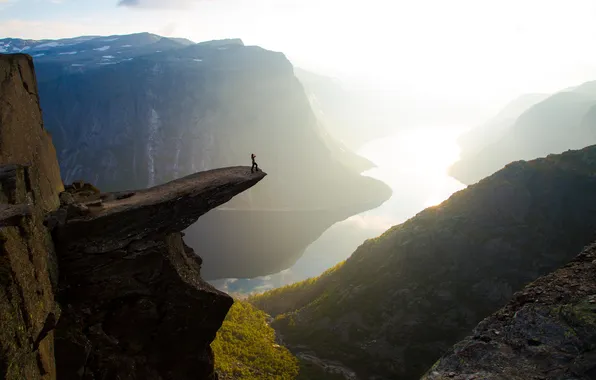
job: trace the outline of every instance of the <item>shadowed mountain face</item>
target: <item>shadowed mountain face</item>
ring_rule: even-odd
[[[474,329],[473,334],[457,344],[434,365],[422,379],[427,380],[466,380],[472,378],[491,380],[509,379],[513,380],[542,379],[554,380],[559,379],[578,380],[593,379],[596,374],[596,268],[596,244],[591,244],[577,257],[562,268],[535,281],[516,294],[505,307],[484,320]]]
[[[389,379],[417,379],[451,346],[466,335],[479,322],[507,302],[513,293],[540,276],[550,272],[572,259],[581,248],[593,240],[596,225],[596,145],[584,149],[527,162],[514,162],[491,176],[453,195],[439,206],[426,209],[403,224],[395,226],[379,237],[367,241],[355,251],[347,261],[316,279],[272,291],[252,299],[254,304],[277,318],[273,326],[281,332],[286,343],[296,352],[314,352],[319,358],[340,361],[364,378]]]
[[[193,45],[152,35],[98,37],[78,43],[67,41],[44,42],[29,49],[36,59],[41,101],[46,127],[51,131],[58,151],[63,179],[67,183],[81,178],[107,191],[141,188],[160,184],[200,170],[250,163],[250,153],[256,153],[258,163],[270,174],[259,187],[246,192],[229,203],[222,217],[207,222],[217,233],[197,225],[187,230],[186,240],[203,255],[206,263],[205,278],[258,276],[279,271],[291,266],[306,247],[334,222],[379,205],[390,196],[390,188],[375,180],[361,177],[357,174],[371,164],[344,149],[325,133],[314,114],[300,82],[294,77],[292,65],[282,54],[245,46],[238,40],[218,41]],[[301,222],[292,224],[294,236],[274,246],[266,236],[278,236],[296,219]],[[259,217],[238,218],[235,212],[246,214],[246,210],[258,210]],[[230,235],[246,237],[230,246]],[[238,255],[244,258],[243,266],[235,263]],[[209,218],[217,218],[217,209]]]
[[[182,241],[182,231],[202,215],[255,185],[267,175],[262,170],[254,174],[246,165],[200,172],[148,189],[114,193],[102,193],[92,185],[80,182],[64,187],[59,174],[59,167],[52,140],[43,125],[33,64],[30,55],[0,55],[0,321],[0,378],[8,380],[102,379],[216,379],[213,354],[210,345],[233,302],[232,298],[209,285],[200,277],[201,258]]]
[[[466,184],[474,183],[498,170],[511,161],[532,159],[552,153],[559,153],[571,149],[579,149],[596,143],[596,92],[594,83],[589,82],[580,86],[557,93],[544,99],[543,95],[527,95],[513,102],[491,121],[485,125],[469,132],[460,139],[462,150],[462,159],[451,167],[450,172],[453,177]]]

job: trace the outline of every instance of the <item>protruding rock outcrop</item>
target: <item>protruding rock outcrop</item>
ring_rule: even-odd
[[[55,152],[50,137],[43,128],[37,93],[37,87],[30,57],[23,55],[0,55],[0,379],[15,380],[55,379],[53,328],[60,313],[54,301],[54,290],[57,275],[53,245],[49,234],[43,224],[45,212],[54,210],[59,204],[58,194],[63,188]]]
[[[61,195],[63,206],[54,216],[67,215],[65,220],[57,221],[54,232],[60,267],[60,287],[59,300],[64,309],[57,331],[56,353],[57,369],[62,378],[106,378],[147,379],[213,379],[213,358],[210,345],[233,302],[232,298],[205,283],[200,276],[201,258],[182,241],[181,231],[197,220],[199,216],[231,199],[235,195],[251,187],[266,176],[263,172],[251,173],[249,167],[233,167],[202,172],[149,189],[124,193],[100,194],[87,184],[76,184]]]
[[[196,221],[198,217],[254,185],[266,176],[265,172],[251,173],[249,167],[235,167],[199,173],[146,190],[104,194],[90,184],[76,182],[64,189],[51,139],[43,128],[31,58],[24,55],[0,55],[0,379],[15,380],[98,379],[215,379],[212,350],[209,346],[233,301],[230,297],[207,284],[200,278],[201,258],[183,243],[181,231]]]
[[[574,260],[562,268],[535,281],[516,294],[506,306],[480,323],[474,330],[472,335],[455,345],[446,355],[441,358],[422,379],[427,380],[461,380],[476,379],[493,380],[562,379],[573,380],[594,379],[596,375],[596,242],[588,247]]]

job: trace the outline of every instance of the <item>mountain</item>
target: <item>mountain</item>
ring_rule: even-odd
[[[491,119],[486,123],[463,134],[458,139],[458,144],[461,149],[461,157],[464,158],[472,157],[486,147],[496,142],[505,135],[514,124],[517,118],[532,106],[546,99],[550,95],[544,94],[527,94],[517,98],[508,104]]]
[[[89,183],[77,182],[64,187],[51,138],[43,126],[33,62],[29,55],[0,55],[0,316],[3,324],[0,333],[0,378],[8,380],[34,380],[120,378],[159,379],[217,379],[211,345],[233,302],[232,298],[209,285],[201,277],[201,258],[182,241],[182,231],[202,215],[262,181],[267,175],[263,172],[252,173],[248,166],[223,168],[197,173],[148,189],[115,193],[102,193]]]
[[[596,127],[591,110],[596,104],[596,84],[589,82],[577,87],[561,91],[542,100],[543,95],[531,95],[523,97],[514,102],[514,112],[511,112],[511,106],[502,111],[510,117],[498,117],[482,127],[467,134],[460,141],[463,150],[461,159],[450,168],[450,174],[463,183],[471,184],[498,170],[510,161],[532,159],[552,153],[558,153],[571,149],[579,149],[596,143]],[[528,108],[522,113],[517,115],[523,108]]]
[[[296,355],[304,351],[323,360],[339,361],[363,378],[386,379],[417,379],[447,350],[457,341],[464,338],[476,324],[503,305],[524,285],[568,262],[584,246],[593,240],[596,227],[596,145],[587,148],[535,160],[513,162],[491,176],[453,195],[439,206],[428,208],[404,223],[393,227],[376,239],[367,240],[346,261],[317,278],[268,292],[250,299],[253,304],[276,318],[273,326]]]
[[[158,185],[197,171],[248,163],[251,153],[256,153],[258,164],[270,174],[260,186],[245,193],[201,219],[187,230],[185,240],[191,247],[201,251],[205,262],[202,275],[207,279],[234,277],[254,277],[278,272],[291,266],[301,256],[304,249],[331,225],[354,214],[376,207],[389,198],[391,191],[385,184],[358,174],[370,165],[329,137],[314,114],[303,88],[294,75],[292,65],[282,54],[243,44],[241,40],[210,41],[198,44],[143,33],[129,36],[87,37],[67,40],[28,42],[36,64],[41,104],[46,128],[51,132],[58,151],[62,177],[66,183],[82,179],[106,191],[128,190]],[[0,40],[5,47],[16,42]]]
[[[311,103],[313,110],[331,136],[338,140],[349,149],[357,150],[368,141],[395,133],[396,126],[405,120],[405,110],[408,106],[403,104],[412,99],[404,100],[403,95],[389,94],[374,86],[348,82],[302,69],[296,67],[295,74],[303,85]]]
[[[530,379],[540,379],[553,380],[557,379],[582,380],[594,379],[596,372],[596,270],[596,244],[590,244],[580,255],[560,269],[535,281],[516,294],[506,306],[480,323],[469,336],[449,350],[424,376],[422,380],[441,380],[446,379],[463,380],[472,378],[521,380]]]

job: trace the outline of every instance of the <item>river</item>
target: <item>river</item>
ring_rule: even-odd
[[[447,171],[450,165],[459,159],[459,148],[456,142],[457,137],[465,129],[452,127],[428,127],[405,131],[395,135],[371,141],[363,146],[357,153],[375,163],[376,167],[361,174],[381,180],[390,186],[393,191],[392,197],[378,208],[351,217],[334,225],[307,248],[303,256],[290,268],[274,275],[250,279],[231,279],[212,281],[213,285],[222,290],[238,295],[254,292],[260,292],[320,275],[324,271],[349,257],[353,251],[367,239],[377,237],[392,226],[402,223],[424,209],[439,204],[455,192],[465,188],[463,184],[448,176]]]

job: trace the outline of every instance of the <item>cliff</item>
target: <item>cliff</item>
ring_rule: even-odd
[[[435,364],[422,380],[465,379],[484,379],[489,380],[508,379],[515,380],[538,379],[552,380],[565,378],[571,380],[594,379],[596,371],[596,244],[591,244],[578,257],[560,269],[535,281],[516,294],[506,306],[480,323],[469,336],[457,344]]]
[[[208,278],[233,277],[251,277],[278,272],[289,267],[301,256],[304,249],[334,223],[379,205],[390,197],[392,191],[381,182],[358,174],[370,165],[330,137],[313,112],[303,87],[294,74],[294,68],[284,55],[254,46],[244,46],[233,40],[187,45],[162,37],[111,36],[52,48],[32,46],[39,72],[42,107],[48,129],[53,133],[65,182],[82,179],[108,191],[121,191],[158,185],[198,171],[250,163],[250,153],[256,153],[258,162],[270,175],[259,187],[246,192],[229,203],[225,211],[215,210],[189,229],[186,241],[193,248],[205,251],[204,275]],[[272,244],[269,236],[279,236],[279,244]],[[230,234],[253,238],[228,239]],[[293,230],[292,237],[283,232]],[[239,262],[237,256],[248,259]]]
[[[0,201],[0,316],[2,323],[0,334],[0,378],[9,380],[62,379],[215,379],[214,362],[210,345],[233,302],[232,298],[205,283],[200,274],[202,259],[182,241],[182,231],[209,210],[221,205],[265,178],[265,172],[251,173],[249,167],[231,167],[197,173],[147,189],[116,193],[102,193],[91,184],[76,182],[64,188],[59,175],[57,159],[51,139],[42,125],[33,65],[30,57],[23,55],[0,55]]]
[[[531,281],[554,270],[572,259],[576,252],[593,240],[596,227],[596,145],[588,148],[526,162],[514,162],[493,175],[453,195],[439,206],[428,208],[401,225],[395,226],[376,239],[367,240],[342,264],[315,279],[269,292],[250,300],[258,307],[276,317],[274,325],[294,353],[307,352],[325,360],[339,361],[364,378],[373,376],[377,379],[417,379],[447,350],[457,341],[464,338],[475,325],[506,303],[515,292]]]
[[[25,55],[0,56],[0,319],[2,327],[0,331],[0,378],[9,380],[32,379],[55,379],[53,323],[61,313],[54,300],[57,277],[55,254],[50,235],[43,224],[45,213],[59,207],[58,193],[63,189],[55,153],[50,137],[43,127],[32,60]]]
[[[504,167],[508,163],[513,161],[534,159],[552,153],[559,153],[571,149],[580,149],[596,143],[596,120],[593,116],[596,105],[596,93],[588,83],[576,88],[559,92],[542,100],[539,95],[525,97],[506,108],[493,120],[486,125],[470,132],[460,140],[463,157],[450,168],[450,174],[463,183],[472,184]]]
[[[53,232],[58,252],[60,275],[59,301],[64,310],[56,331],[56,363],[62,377],[75,378],[82,372],[84,377],[100,378],[126,375],[130,378],[157,379],[215,379],[213,356],[210,345],[233,302],[232,298],[204,282],[200,274],[202,259],[183,243],[181,231],[193,223],[204,213],[228,201],[237,194],[251,187],[266,176],[263,172],[251,173],[249,167],[234,167],[197,173],[150,189],[126,193],[100,194],[76,186],[68,189],[71,196],[63,196],[63,206],[53,217],[58,218],[76,208],[64,222],[58,222]]]

